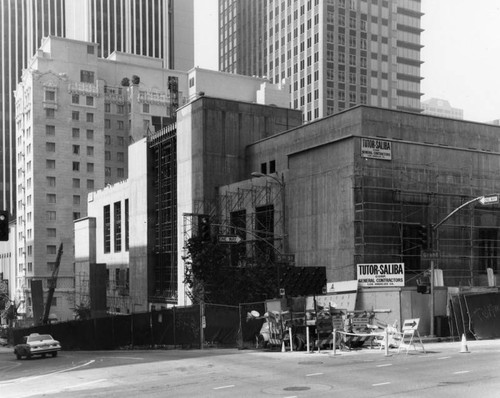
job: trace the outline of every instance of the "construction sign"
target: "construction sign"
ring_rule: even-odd
[[[401,287],[405,285],[404,268],[404,263],[379,263],[377,264],[357,264],[357,278],[359,286],[364,287]]]

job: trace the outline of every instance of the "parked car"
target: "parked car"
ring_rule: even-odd
[[[56,357],[61,348],[59,341],[53,339],[52,335],[44,334],[33,333],[28,336],[23,336],[23,343],[19,344],[14,347],[14,353],[19,360],[24,356],[28,359],[35,355],[40,355],[44,357],[48,354],[52,354],[52,357]]]

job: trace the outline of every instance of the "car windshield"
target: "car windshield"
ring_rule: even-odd
[[[30,342],[40,341],[49,340],[53,340],[53,338],[49,335],[38,335],[34,336],[28,336],[28,337],[27,341]]]

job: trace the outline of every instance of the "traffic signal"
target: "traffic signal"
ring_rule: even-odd
[[[0,241],[8,241],[9,239],[9,215],[8,211],[3,210],[1,211],[0,212]]]
[[[198,218],[198,234],[202,241],[210,241],[211,236],[211,232],[210,219],[208,215],[199,215]]]
[[[423,250],[426,250],[431,248],[430,226],[424,225],[418,225],[417,230],[417,236]]]

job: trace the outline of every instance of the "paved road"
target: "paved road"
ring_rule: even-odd
[[[274,352],[227,349],[148,351],[63,352],[56,358],[24,360],[18,361],[11,352],[0,349],[0,394],[1,398],[42,397],[171,397],[366,397],[474,397],[487,398],[500,397],[500,340],[468,342],[469,353],[461,353],[461,342],[426,344],[427,353],[413,352],[407,355],[395,353],[393,349],[387,357],[383,351],[364,349],[350,352],[338,351],[334,357],[331,350],[319,353],[293,352]]]

